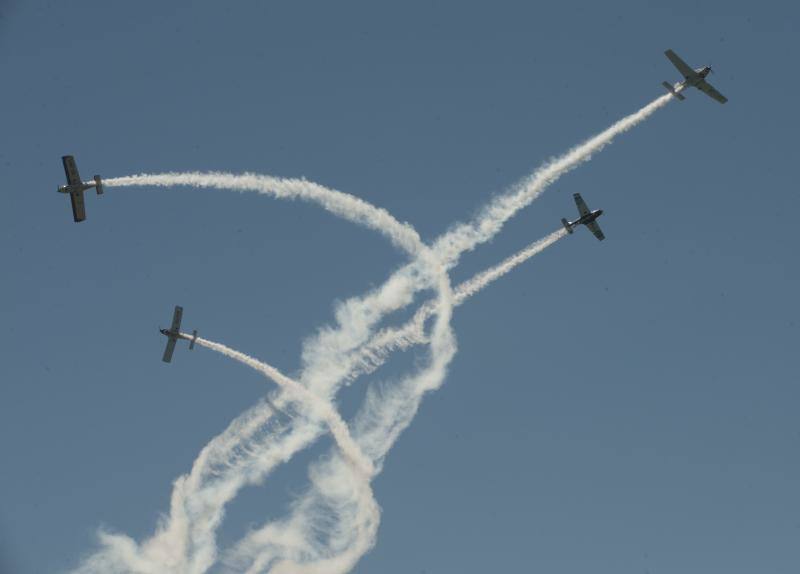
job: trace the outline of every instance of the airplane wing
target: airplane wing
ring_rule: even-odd
[[[86,219],[84,200],[84,195],[83,191],[78,191],[76,192],[70,192],[70,197],[72,208],[74,220],[76,222],[80,222]]]
[[[590,211],[587,205],[584,201],[579,193],[574,193],[573,196],[577,207],[579,212],[582,217],[589,214]]]
[[[176,346],[177,338],[169,337],[167,343],[162,359],[163,361],[167,363],[171,362],[172,357]]]
[[[63,156],[62,159],[63,164],[67,180],[69,185],[77,185],[82,183],[76,164],[74,160],[73,156]]]
[[[674,52],[670,48],[664,52],[667,57],[685,78],[688,79],[695,78],[698,74],[689,66]]]
[[[586,224],[586,225],[591,231],[597,239],[602,241],[605,237],[599,226],[596,221],[591,222]]]
[[[725,103],[729,100],[724,96],[713,87],[707,81],[703,80],[696,85],[696,87],[712,98],[721,103]]]
[[[170,331],[175,333],[179,333],[181,323],[182,319],[182,314],[183,310],[181,306],[175,306],[175,308],[171,326]]]

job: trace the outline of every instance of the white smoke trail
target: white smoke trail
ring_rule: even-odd
[[[195,188],[211,188],[244,192],[250,191],[268,195],[280,199],[298,199],[316,203],[328,211],[342,218],[375,230],[388,237],[393,244],[411,255],[418,255],[425,247],[418,234],[408,223],[400,223],[387,211],[349,194],[303,179],[281,178],[255,174],[235,174],[219,172],[188,172],[184,173],[145,174],[107,179],[102,182],[107,187],[124,187],[137,186],[166,187],[187,186]]]
[[[458,285],[454,292],[454,306],[461,305],[466,300],[515,268],[550,246],[567,234],[566,229],[558,229],[545,237],[532,243],[513,255],[505,259],[501,263],[474,276],[470,279]]]
[[[198,337],[196,343],[242,363],[260,372],[283,388],[291,400],[296,401],[308,410],[309,418],[325,422],[346,459],[367,479],[371,478],[375,471],[371,460],[365,457],[358,446],[352,438],[346,424],[339,414],[327,400],[313,394],[307,389],[272,366],[222,344]],[[185,337],[192,338],[189,333]]]
[[[337,364],[336,359],[368,338],[371,329],[383,315],[407,303],[415,291],[435,283],[439,290],[440,301],[434,306],[439,312],[432,334],[431,366],[381,395],[372,392],[358,420],[363,430],[357,434],[368,447],[362,448],[378,464],[398,435],[410,422],[425,391],[437,388],[444,379],[447,364],[456,350],[448,326],[451,304],[445,270],[456,264],[460,254],[491,238],[501,229],[504,222],[536,198],[548,185],[604,147],[617,135],[639,123],[669,100],[660,98],[636,113],[625,118],[604,132],[549,163],[507,194],[492,202],[472,224],[458,226],[437,241],[434,254],[446,257],[446,265],[436,268],[437,257],[419,249],[418,236],[405,233],[389,234],[392,242],[417,256],[424,262],[422,268],[414,262],[390,278],[388,285],[408,284],[391,296],[383,287],[369,297],[348,302],[355,326],[346,318],[337,330],[324,330],[305,350],[306,373],[314,375],[300,379],[319,396],[333,396],[348,370]],[[295,197],[317,201],[330,211],[384,232],[383,227],[364,212],[351,213],[337,201],[303,189],[314,184],[300,180],[282,180],[255,175],[235,176],[228,174],[164,174],[109,180],[112,185],[196,185],[258,191],[280,197]],[[345,572],[373,544],[377,520],[363,520],[371,514],[362,510],[345,516],[334,513],[327,517],[337,515],[360,534],[343,546],[333,544],[321,551],[305,552],[302,544],[286,545],[285,561],[276,563],[274,572],[286,565],[292,571],[298,560],[307,563],[304,571],[314,571],[314,564],[329,564],[320,572]],[[272,528],[270,535],[261,541],[262,546],[278,548],[281,541],[302,539],[313,532],[313,525],[299,526],[296,520]],[[133,565],[140,557],[123,536],[108,543],[119,547],[120,556],[128,556],[124,564]],[[362,302],[381,302],[384,306],[377,310]],[[320,484],[312,483],[311,494],[322,491]],[[252,548],[249,555],[259,557],[258,548]],[[252,458],[261,456],[259,449],[253,449]],[[295,556],[287,550],[293,547],[300,549]],[[306,508],[299,500],[296,509]],[[296,510],[293,516],[304,516]],[[236,178],[247,177],[247,182]]]
[[[138,547],[128,536],[100,533],[101,550],[86,559],[77,572],[127,572],[133,568],[157,571],[166,567],[175,572],[205,572],[216,560],[215,531],[224,513],[224,507],[245,483],[259,483],[277,463],[284,461],[313,441],[319,434],[319,427],[312,421],[294,426],[299,427],[278,439],[261,431],[273,412],[266,401],[243,414],[205,448],[193,465],[191,474],[177,478],[173,492],[169,518],[162,521],[155,535]],[[389,213],[355,197],[303,180],[288,180],[248,174],[243,175],[190,173],[146,175],[110,179],[106,182],[109,187],[127,185],[189,185],[258,192],[282,198],[299,198],[318,203],[333,213],[379,231],[414,257],[418,264],[391,280],[378,292],[364,300],[364,305],[342,305],[337,313],[341,329],[337,332],[323,331],[318,340],[327,340],[323,348],[334,356],[359,344],[369,336],[371,328],[384,314],[409,303],[414,292],[426,284],[436,288],[443,312],[437,318],[433,336],[447,344],[432,347],[432,359],[453,340],[449,325],[451,293],[448,276],[410,225],[397,222]],[[347,427],[333,408],[321,398],[317,405],[337,439],[352,454],[358,450],[348,439]],[[261,368],[264,374],[295,392],[313,394],[313,380],[294,387],[277,372]],[[361,506],[373,506],[368,479],[362,490],[367,498]],[[228,349],[234,357],[256,368],[246,355]],[[372,462],[363,458],[356,464],[368,469]],[[224,476],[212,481],[215,474]]]
[[[506,193],[496,198],[485,208],[479,214],[475,221],[469,224],[460,224],[439,238],[434,245],[434,250],[448,268],[455,264],[460,255],[495,236],[502,228],[503,224],[538,197],[548,187],[563,175],[585,162],[612,142],[616,136],[626,132],[645,120],[672,100],[671,94],[665,94],[645,106],[638,111],[619,120],[610,127],[547,163]]]
[[[302,378],[314,392],[331,394],[335,392],[337,382],[348,373],[341,365],[341,353],[364,343],[372,328],[383,316],[410,303],[415,292],[426,287],[435,287],[441,304],[438,308],[442,314],[449,314],[451,290],[446,269],[435,254],[421,240],[417,232],[407,223],[400,223],[384,209],[378,208],[361,199],[304,179],[279,178],[249,173],[241,175],[217,172],[190,172],[182,173],[145,174],[107,179],[105,183],[107,187],[124,186],[186,186],[232,190],[243,192],[250,191],[286,199],[302,199],[316,203],[332,213],[380,232],[414,258],[413,262],[398,271],[378,290],[362,299],[356,298],[341,306],[337,315],[340,329],[336,331],[324,331],[304,349],[305,374]],[[448,329],[449,319],[440,318],[436,332],[448,337],[443,331]]]
[[[100,541],[104,548],[84,562],[77,572],[205,572],[216,560],[215,532],[222,520],[224,504],[247,482],[256,482],[277,464],[287,460],[318,436],[317,421],[323,422],[331,433],[350,471],[352,491],[359,494],[358,506],[368,511],[358,519],[364,522],[378,522],[379,510],[371,491],[370,480],[375,471],[370,459],[365,457],[351,437],[346,424],[335,409],[325,400],[312,394],[304,387],[270,365],[219,343],[198,337],[197,344],[215,351],[255,369],[278,384],[284,392],[275,402],[282,406],[276,407],[269,400],[239,416],[224,433],[207,445],[195,461],[192,474],[177,479],[173,492],[169,522],[161,527],[156,535],[139,546],[128,536],[101,532]],[[229,476],[216,482],[209,480],[208,459],[215,458],[217,464],[231,465],[231,452],[253,438],[269,417],[272,408],[285,409],[287,402],[296,402],[308,419],[301,422],[295,417],[292,432],[284,433],[278,428],[260,440],[267,448],[258,448],[258,465],[241,465]],[[206,467],[203,473],[195,473],[196,467]],[[182,333],[183,338],[192,338],[190,334]]]
[[[299,574],[330,574],[349,571],[375,543],[379,515],[373,511],[374,500],[360,494],[351,471],[343,465],[336,452],[311,467],[310,471],[311,485],[306,495],[295,505],[291,519],[281,525],[270,525],[242,541],[243,546],[250,546],[253,563],[245,571],[254,573],[263,571],[268,563],[272,573]],[[447,366],[457,350],[450,331],[451,300],[449,299],[446,309],[437,309],[437,317],[432,332],[429,365],[419,370],[415,379],[427,382],[431,390],[438,387],[445,378]],[[242,560],[232,553],[228,560],[238,564],[232,571],[243,571]],[[323,543],[311,544],[321,538],[320,525],[327,527]]]
[[[272,574],[285,571],[301,574],[310,574],[348,571],[371,546],[378,524],[365,512],[369,520],[353,517],[360,501],[353,491],[342,496],[342,488],[326,485],[326,480],[346,483],[349,472],[336,457],[332,456],[316,464],[311,472],[314,486],[296,506],[291,518],[277,524],[271,523],[251,532],[230,551],[226,560],[231,572],[244,571],[255,574],[269,569]],[[390,388],[368,394],[368,408],[362,409],[358,422],[358,434],[355,438],[376,462],[382,460],[398,434],[412,420],[422,394],[419,390],[400,392]],[[392,351],[425,342],[424,323],[435,313],[435,301],[427,301],[402,328],[384,330],[355,354],[361,356],[356,372],[370,372],[378,367]],[[454,289],[454,306],[458,305],[565,236],[567,231],[560,229],[532,243],[500,263],[477,274]],[[351,529],[349,537],[339,534],[339,542],[313,552],[307,544],[307,536],[298,536],[297,532],[312,533],[319,522],[329,525],[332,515],[339,516],[338,529],[345,532]],[[275,539],[277,531],[295,531],[293,536],[280,536],[280,544]],[[333,502],[331,492],[340,492]],[[417,400],[407,398],[411,393]],[[317,558],[308,562],[313,554]]]
[[[503,224],[521,209],[528,205],[562,175],[573,169],[612,142],[615,137],[640,123],[672,99],[668,94],[658,98],[637,112],[624,118],[602,132],[545,165],[511,191],[493,201],[472,224],[463,224],[448,232],[435,243],[435,251],[448,269],[456,264],[461,254],[490,239],[502,229]],[[413,419],[423,394],[438,387],[445,376],[433,367],[407,379],[389,391],[381,394],[373,393],[359,414],[359,422],[363,431],[355,435],[363,447],[368,436],[373,447],[363,449],[379,462],[399,435]],[[244,539],[232,552],[232,559],[241,564],[252,558],[252,564],[267,564],[276,559],[274,547],[269,538],[261,541],[268,549],[260,552],[252,547],[253,538],[268,530],[280,539],[287,536],[286,528],[294,528],[293,537],[310,536],[313,531],[298,529],[295,521],[290,520],[283,529],[269,524]],[[292,560],[288,562],[291,572],[316,572],[320,563],[330,567],[331,556],[302,563]],[[480,280],[464,291],[466,297],[469,290],[480,285]],[[348,566],[340,570],[330,569],[326,572],[347,572]],[[312,490],[305,499],[313,499],[316,494]],[[370,548],[374,540],[361,545]],[[488,275],[482,279],[491,281],[492,275]],[[261,572],[259,568],[251,572]]]
[[[250,451],[248,444],[261,442],[276,446],[258,459],[257,464],[273,466],[288,459],[290,453],[295,451],[297,445],[282,445],[287,452],[281,452],[282,427],[272,428],[266,434],[262,427],[270,419],[270,403],[262,401],[235,419],[226,430],[207,444],[195,460],[190,474],[178,477],[175,482],[171,498],[169,519],[162,519],[155,534],[140,545],[128,536],[106,532],[100,532],[101,550],[90,556],[76,571],[87,574],[140,572],[144,573],[181,572],[204,572],[216,559],[215,532],[223,517],[221,498],[231,498],[244,483],[258,483],[258,472],[245,454]]]
[[[463,253],[491,239],[501,230],[504,223],[533,201],[553,183],[563,175],[585,162],[612,142],[616,136],[626,132],[645,120],[673,99],[670,93],[657,98],[636,112],[624,117],[605,130],[546,163],[506,193],[495,199],[482,210],[474,222],[467,224],[459,224],[436,240],[433,246],[439,260],[443,262],[447,270],[455,266]],[[497,278],[494,273],[503,274],[521,262],[538,252],[536,246],[541,242],[545,243],[542,249],[564,235],[560,230],[533,244],[494,268],[487,270],[484,278],[490,282]],[[380,333],[356,353],[366,358],[368,364],[371,351],[380,354],[385,345],[387,353],[398,341],[403,349],[403,336],[397,330],[387,329]],[[414,321],[403,328],[411,338],[422,329],[416,325],[424,324],[434,306],[430,303],[419,309]],[[454,293],[454,305],[458,305],[465,298],[469,296],[464,289],[483,288],[480,275],[472,278],[473,284],[461,284]],[[355,371],[347,375],[351,380],[360,373],[359,368],[355,366]],[[378,363],[382,363],[382,358],[377,358]],[[401,268],[398,274],[406,270]]]
[[[313,465],[310,472],[311,486],[305,496],[295,502],[290,517],[248,534],[237,546],[242,554],[229,553],[222,561],[228,572],[260,573],[268,570],[274,574],[281,572],[296,574],[325,573],[348,571],[371,546],[377,532],[379,511],[373,500],[359,493],[360,483],[351,479],[351,471],[340,456],[334,453]]]
[[[586,161],[613,141],[616,136],[626,132],[645,120],[673,99],[669,93],[659,97],[634,113],[624,117],[608,128],[548,162],[507,192],[495,199],[482,210],[474,222],[456,226],[436,240],[434,249],[438,258],[448,270],[456,265],[461,254],[472,249],[479,244],[491,240],[502,228],[503,224],[520,210],[527,206],[560,177]],[[381,364],[384,359],[381,355],[389,352],[395,348],[403,348],[411,344],[416,344],[416,334],[422,331],[416,324],[423,323],[430,316],[424,306],[418,312],[417,323],[404,326],[405,334],[392,329],[384,330],[358,351],[351,361],[343,362],[340,356],[325,361],[327,367],[335,363],[339,377],[349,381],[361,374],[372,372],[369,363]],[[389,281],[394,281],[414,267],[413,263],[398,271]],[[403,334],[411,338],[407,343],[403,343]],[[369,357],[374,352],[377,356]],[[336,390],[325,390],[330,393]]]
[[[426,342],[424,331],[425,322],[433,315],[436,309],[436,301],[428,301],[420,307],[412,318],[403,327],[382,329],[365,345],[356,350],[349,359],[350,365],[349,380],[372,372],[382,365],[391,353],[398,350],[405,350],[411,346]],[[469,298],[518,266],[544,250],[566,235],[566,230],[560,229],[536,241],[494,266],[479,273],[455,287],[453,291],[453,307],[460,306]]]

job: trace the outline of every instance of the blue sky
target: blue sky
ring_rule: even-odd
[[[160,363],[164,327],[175,303],[185,306],[184,325],[296,374],[303,341],[332,320],[333,303],[377,286],[406,259],[383,238],[304,203],[220,191],[116,189],[86,199],[87,221],[76,226],[56,186],[63,183],[60,155],[74,153],[84,178],[164,171],[219,170],[308,178],[383,206],[430,241],[541,164],[660,95],[660,82],[679,78],[661,52],[671,46],[692,65],[714,64],[713,84],[731,100],[722,107],[696,91],[669,105],[549,189],[487,245],[464,257],[451,276],[457,283],[557,228],[560,217],[574,216],[573,191],[604,211],[602,244],[580,229],[457,309],[452,323],[460,346],[444,387],[426,398],[417,417],[392,450],[373,488],[383,513],[377,544],[354,572],[663,572],[790,573],[800,567],[800,432],[796,362],[799,323],[796,212],[800,207],[795,182],[798,7],[786,2],[743,3],[423,2],[60,3],[6,2],[0,10],[0,56],[5,71],[4,126],[0,147],[5,214],[2,231],[0,448],[6,458],[0,477],[0,565],[5,572],[67,571],[94,549],[100,525],[144,540],[168,508],[171,486],[210,439],[275,385],[207,349],[179,349],[171,366]],[[268,518],[279,518],[307,483],[307,465],[330,447],[326,438],[235,499],[218,536],[223,548]],[[352,417],[370,383],[399,376],[418,355],[411,354],[345,390],[338,401],[344,416]]]

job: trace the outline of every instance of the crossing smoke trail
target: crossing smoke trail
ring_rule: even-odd
[[[285,199],[300,199],[316,203],[336,215],[380,232],[394,244],[412,256],[413,262],[397,272],[379,290],[363,299],[354,299],[340,308],[339,331],[322,333],[304,352],[304,361],[309,355],[313,376],[307,377],[308,383],[324,393],[335,392],[336,382],[348,373],[340,366],[340,353],[364,343],[372,326],[388,313],[406,306],[416,291],[428,287],[435,287],[441,304],[438,308],[439,315],[434,331],[435,338],[440,341],[438,349],[448,352],[453,343],[449,323],[451,289],[446,269],[433,251],[422,242],[417,232],[407,223],[400,223],[384,209],[378,208],[359,198],[304,179],[279,178],[249,173],[240,175],[217,172],[191,172],[185,173],[143,174],[105,180],[106,187],[125,186],[185,186],[231,190],[242,192],[250,191]]]
[[[291,397],[295,397],[305,406],[309,408],[313,418],[318,418],[324,420],[335,440],[340,454],[344,455],[348,468],[338,468],[327,488],[344,489],[356,500],[352,508],[357,510],[356,521],[360,527],[367,530],[366,536],[357,530],[354,534],[361,538],[372,538],[379,522],[379,510],[371,489],[370,482],[375,470],[370,459],[364,456],[357,444],[353,440],[346,424],[329,402],[310,393],[307,389],[269,365],[219,343],[197,337],[197,344],[218,352],[257,370],[283,387]],[[317,479],[316,484],[321,486],[324,476]]]
[[[116,534],[100,533],[100,540],[107,550],[90,557],[78,572],[139,572],[146,573],[177,572],[204,572],[216,561],[215,532],[223,517],[223,506],[247,480],[225,481],[221,484],[190,485],[194,472],[188,477],[179,477],[173,490],[171,519],[164,531],[147,541],[140,547],[129,537]],[[263,438],[270,450],[258,449],[261,473],[286,460],[320,434],[315,424],[321,420],[330,431],[349,470],[347,487],[362,511],[358,518],[360,523],[374,523],[373,530],[377,528],[379,509],[371,491],[370,480],[375,471],[370,459],[365,457],[351,437],[346,424],[329,402],[312,394],[305,388],[270,365],[219,343],[197,337],[197,344],[226,356],[256,370],[277,383],[284,392],[274,402],[268,399],[262,408],[255,408],[238,417],[228,430],[205,447],[195,462],[196,467],[223,443],[234,437],[240,446],[265,422],[270,409],[283,411],[290,402],[296,402],[309,419],[298,425],[300,432],[283,433],[278,428]],[[259,473],[257,469],[244,465],[237,468],[240,478]],[[193,338],[189,333],[180,333],[185,338]],[[192,491],[195,496],[186,496],[186,491]]]
[[[454,267],[462,253],[473,249],[477,245],[493,238],[502,228],[503,224],[520,210],[527,206],[560,177],[586,161],[613,141],[616,136],[626,132],[647,119],[656,111],[671,101],[671,94],[664,94],[634,113],[624,117],[605,130],[545,164],[506,193],[498,197],[482,210],[476,221],[469,224],[459,224],[435,241],[435,251],[448,270]],[[428,319],[431,306],[420,308],[413,324],[408,324],[404,327],[405,333],[390,329],[382,331],[354,354],[345,368],[339,357],[337,362],[345,380],[351,380],[374,369],[368,365],[373,362],[379,365],[385,360],[381,356],[393,350],[421,342],[416,334],[422,332],[420,324]],[[413,267],[414,263],[399,271],[390,281]],[[404,337],[411,337],[405,342]],[[524,251],[517,255],[523,256]]]
[[[316,463],[311,469],[314,485],[296,505],[291,517],[278,523],[269,523],[251,532],[228,552],[225,562],[231,572],[245,572],[255,574],[268,570],[272,573],[318,574],[349,571],[372,545],[378,523],[373,520],[361,521],[353,516],[360,505],[355,496],[332,496],[331,492],[341,490],[326,484],[325,479],[347,484],[348,469],[333,455]],[[356,422],[354,438],[376,462],[383,459],[402,428],[411,422],[419,401],[410,400],[395,388],[369,394],[368,404],[371,408],[362,410]],[[427,301],[403,328],[386,330],[374,337],[368,346],[369,363],[362,357],[362,374],[376,369],[392,351],[424,342],[424,323],[435,313],[435,301]],[[454,305],[458,305],[565,236],[567,231],[560,229],[532,243],[495,266],[477,274],[454,289]],[[324,551],[310,547],[308,541],[319,523],[330,524],[331,515],[339,515],[337,544],[328,544]],[[410,387],[408,391],[418,399],[424,391]],[[317,555],[315,560],[308,562],[308,556]]]
[[[480,213],[474,222],[467,224],[460,224],[439,238],[434,245],[434,250],[448,268],[456,264],[461,254],[494,237],[502,228],[503,224],[538,197],[543,191],[563,175],[585,162],[612,142],[616,136],[623,134],[644,121],[672,100],[672,96],[668,93],[656,99],[636,112],[621,119],[605,130],[594,136],[544,165],[509,191],[493,200]]]
[[[101,549],[85,559],[75,572],[164,572],[204,572],[215,563],[217,551],[214,533],[224,514],[224,507],[244,484],[257,484],[279,463],[287,460],[317,437],[320,431],[314,423],[304,424],[278,439],[273,434],[262,432],[262,427],[270,422],[272,410],[268,402],[263,401],[236,419],[225,431],[206,446],[193,464],[191,473],[175,480],[169,517],[162,520],[155,534],[140,545],[125,535],[99,532]],[[434,287],[442,304],[433,329],[430,357],[431,365],[438,370],[445,369],[456,350],[450,327],[451,290],[447,274],[410,225],[398,222],[389,213],[353,196],[304,180],[289,180],[249,174],[192,173],[145,175],[108,179],[107,187],[130,185],[188,185],[257,192],[282,198],[303,199],[317,203],[332,213],[379,231],[415,258],[416,266],[390,279],[380,291],[367,296],[357,304],[342,304],[337,311],[339,330],[323,330],[315,340],[314,358],[317,366],[314,376],[301,381],[311,397],[320,374],[335,379],[335,358],[368,338],[372,327],[384,314],[408,304],[414,292],[423,286]],[[330,405],[327,419],[343,445],[348,446],[346,426]],[[367,478],[361,487],[360,505],[377,509]],[[291,383],[274,378],[280,373],[262,369],[265,375],[291,389]],[[238,359],[258,369],[245,355],[227,348]],[[358,461],[366,467],[369,460]],[[350,442],[351,453],[357,451]]]
[[[287,393],[291,397],[309,410],[310,418],[324,421],[327,425],[337,444],[350,463],[365,477],[370,478],[374,473],[372,461],[366,458],[351,437],[346,423],[328,401],[313,394],[304,387],[292,379],[286,376],[270,365],[222,344],[198,337],[196,343],[242,363],[260,372],[280,385]],[[192,334],[183,334],[188,338],[192,338]]]
[[[616,137],[642,122],[672,99],[668,94],[658,98],[637,112],[623,118],[607,129],[545,165],[509,192],[490,203],[473,224],[463,224],[448,232],[435,243],[435,250],[448,269],[456,264],[461,254],[490,239],[499,232],[505,222],[531,202],[562,175],[588,160]],[[412,419],[425,392],[437,388],[444,379],[432,368],[399,383],[391,390],[371,394],[358,416],[357,424],[370,430],[364,431],[374,444],[372,449],[365,447],[359,433],[354,434],[366,453],[373,452],[373,458],[381,459]],[[230,556],[238,564],[251,563],[250,573],[266,571],[267,565],[278,559],[272,537],[260,539],[262,551],[252,542],[269,531],[277,539],[312,537],[314,530],[308,526],[298,528],[294,517],[281,528],[274,524],[268,524],[252,533],[233,549]],[[300,573],[321,571],[316,568],[322,566],[324,572],[347,572],[352,565],[348,563],[340,569],[334,569],[331,561],[337,557],[324,556],[317,559],[306,560],[305,565],[289,560],[288,571]],[[360,547],[371,548],[374,540],[358,542]],[[279,566],[272,568],[271,572],[283,571],[283,562],[276,562]],[[312,489],[303,500],[313,499],[317,494]],[[345,550],[337,556],[344,556],[349,552]],[[356,524],[349,522],[350,528],[356,528]]]
[[[443,382],[447,365],[456,351],[448,323],[453,302],[445,272],[456,264],[460,255],[497,234],[508,219],[531,202],[552,183],[613,141],[614,137],[632,128],[670,100],[667,94],[547,164],[486,207],[471,224],[461,224],[438,239],[431,254],[408,225],[398,223],[381,209],[378,217],[360,200],[328,194],[322,186],[301,180],[284,180],[265,176],[210,173],[141,175],[107,181],[109,185],[190,185],[267,193],[276,197],[304,199],[317,202],[331,212],[380,231],[415,258],[413,262],[393,274],[384,286],[369,294],[343,303],[337,311],[338,329],[324,329],[304,346],[302,385],[316,396],[331,399],[347,376],[350,366],[343,358],[369,340],[374,327],[385,314],[408,304],[416,291],[432,286],[438,288],[437,317],[430,336],[431,350],[428,366],[405,380],[371,391],[351,430],[351,437],[379,472],[382,460],[398,436],[410,423],[425,392],[436,389]],[[374,500],[346,487],[355,467],[335,453],[312,466],[310,490],[295,503],[292,514],[284,521],[267,525],[251,533],[235,547],[230,556],[260,572],[269,567],[271,572],[347,572],[374,543],[378,520]],[[99,566],[84,572],[160,572],[165,571],[204,572],[215,563],[216,549],[212,533],[203,548],[182,549],[185,538],[165,540],[157,536],[139,547],[126,536],[100,534],[108,552],[94,555],[83,564]],[[226,473],[229,483],[215,509],[221,516],[221,507],[237,493],[242,474],[255,483],[266,474],[260,460],[270,457],[271,434],[258,435],[269,408],[262,404],[248,411],[246,419],[235,421],[200,454],[215,462],[214,469]],[[190,496],[180,491],[197,477],[190,476],[176,480],[171,508],[181,507],[171,514],[165,531],[178,531],[186,525],[180,511],[191,503]],[[328,537],[320,543],[319,523],[328,528]],[[293,425],[314,436],[313,425]],[[287,461],[293,451],[288,447],[281,452]],[[294,444],[298,449],[309,443],[299,439]],[[206,461],[197,460],[192,470],[203,465]],[[240,426],[245,440],[237,440]],[[185,557],[192,552],[196,555],[190,562]],[[147,550],[148,560],[142,558],[142,549]],[[381,218],[390,224],[388,234]],[[204,516],[194,518],[195,527]]]
[[[166,564],[173,571],[204,572],[215,561],[216,551],[213,529],[203,527],[220,521],[223,507],[246,482],[258,483],[279,460],[288,460],[292,453],[302,449],[317,436],[313,425],[303,425],[304,432],[296,432],[280,443],[285,448],[275,449],[269,434],[260,433],[261,425],[269,422],[272,411],[267,403],[263,402],[242,415],[246,421],[235,420],[222,435],[211,441],[194,463],[191,474],[176,479],[168,520],[163,521],[155,535],[139,547],[128,536],[100,533],[100,541],[106,550],[89,557],[81,569],[88,572],[128,571],[133,563],[137,570],[161,571]],[[379,231],[422,263],[412,273],[389,282],[388,288],[368,301],[372,304],[360,318],[352,307],[344,318],[340,316],[340,328],[333,341],[328,336],[326,352],[334,356],[343,350],[358,344],[369,335],[369,326],[387,312],[407,304],[413,292],[410,284],[424,282],[436,288],[445,310],[437,319],[436,335],[443,343],[432,347],[432,360],[442,348],[450,355],[449,306],[450,290],[449,279],[410,225],[399,223],[387,212],[352,196],[303,180],[290,180],[247,174],[243,176],[215,173],[209,174],[191,173],[134,176],[107,180],[107,187],[130,185],[188,185],[259,192],[276,197],[302,199],[318,203],[330,212]],[[199,498],[204,503],[198,511],[195,503]],[[246,464],[247,459],[256,459],[255,464]]]
[[[350,359],[354,364],[348,376],[349,380],[372,372],[382,365],[392,352],[406,349],[413,345],[425,343],[424,324],[433,314],[436,308],[436,301],[428,301],[420,307],[413,317],[402,327],[385,329],[376,334],[368,343],[354,352]],[[544,250],[566,235],[566,230],[559,229],[545,237],[532,243],[500,263],[478,274],[456,286],[453,291],[453,307],[460,306],[469,298],[518,266]]]
[[[127,535],[101,530],[98,535],[101,549],[86,558],[76,572],[89,574],[124,573],[161,574],[165,572],[205,572],[216,560],[215,532],[222,520],[224,503],[234,496],[243,484],[259,482],[259,466],[270,467],[287,460],[298,445],[284,445],[285,453],[278,447],[282,429],[278,426],[265,432],[261,429],[270,419],[271,411],[269,405],[260,402],[237,417],[229,427],[205,446],[194,462],[190,474],[178,477],[173,486],[169,518],[161,520],[156,534],[139,545]],[[277,446],[261,454],[255,462],[250,456],[259,442]]]
[[[606,129],[545,164],[505,194],[501,195],[482,210],[476,221],[469,224],[460,224],[435,241],[435,251],[448,270],[454,267],[462,253],[474,249],[478,244],[488,241],[501,230],[504,223],[533,201],[556,180],[592,157],[613,141],[615,137],[626,132],[644,121],[654,113],[672,100],[671,94],[666,94],[657,98],[638,111],[621,119]],[[386,353],[422,342],[419,338],[425,321],[431,316],[431,303],[420,308],[413,322],[398,330],[390,329],[378,333],[368,344],[357,350],[348,363],[354,365],[347,368],[343,379],[351,381],[360,375],[372,372],[376,367],[369,367],[370,363],[382,364]],[[554,241],[562,236],[561,230],[540,241],[546,242],[554,235],[559,235]],[[518,254],[524,261],[526,249]],[[453,303],[459,305],[457,291]],[[515,266],[513,261],[508,261],[509,269]],[[500,265],[494,270],[501,271],[504,265]],[[533,249],[536,243],[527,248]],[[471,286],[461,285],[465,289]],[[403,269],[397,273],[408,271]],[[462,293],[461,297],[469,296]]]
[[[645,120],[672,100],[671,94],[664,94],[634,113],[624,117],[608,128],[546,163],[507,192],[489,203],[472,223],[456,225],[434,242],[434,251],[447,270],[455,266],[462,254],[491,239],[501,230],[504,223],[533,201],[545,190],[562,176],[586,161],[612,142],[615,137],[628,131]],[[421,315],[428,312],[424,307],[419,310],[415,323],[406,325],[404,333],[393,330],[384,330],[355,353],[348,364],[343,379],[351,381],[356,377],[374,370],[369,364],[373,362],[380,365],[383,361],[382,355],[390,351],[398,343],[400,349],[414,343],[415,334],[422,330],[417,325],[428,318]],[[398,274],[408,271],[404,267],[389,280],[395,279]],[[410,341],[403,343],[404,337],[412,337]]]

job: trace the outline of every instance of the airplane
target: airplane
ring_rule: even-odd
[[[693,69],[689,66],[674,52],[670,48],[664,52],[667,57],[685,78],[684,81],[678,82],[673,85],[665,81],[661,83],[674,97],[680,100],[686,99],[681,93],[687,86],[692,86],[700,90],[720,103],[727,103],[727,98],[710,85],[705,79],[712,70],[711,66],[705,66],[697,69]]]
[[[590,211],[587,205],[584,201],[579,193],[574,193],[573,196],[579,212],[581,216],[577,220],[570,222],[566,219],[562,217],[561,221],[568,233],[572,234],[575,226],[582,224],[589,228],[599,241],[604,239],[604,235],[596,221],[599,216],[603,214],[603,210],[599,209],[594,211]]]
[[[69,193],[75,222],[80,222],[86,219],[83,192],[93,187],[96,188],[97,195],[101,195],[104,191],[100,175],[94,175],[93,179],[94,183],[82,182],[73,156],[62,156],[62,161],[66,175],[67,181],[67,185],[58,187],[58,192],[63,193]]]
[[[194,330],[192,336],[185,335],[180,332],[180,328],[183,311],[182,307],[176,305],[174,311],[172,322],[170,329],[159,328],[159,331],[168,338],[167,344],[163,355],[162,360],[167,363],[171,362],[176,343],[178,339],[185,339],[190,341],[189,350],[193,349],[197,338],[197,330]]]

